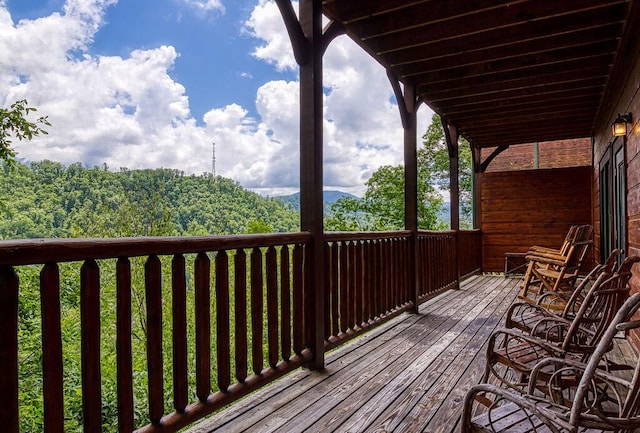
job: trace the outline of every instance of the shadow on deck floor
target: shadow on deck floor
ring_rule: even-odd
[[[491,332],[502,323],[502,317],[515,298],[521,278],[505,278],[501,276],[475,276],[463,282],[460,290],[450,290],[422,304],[418,315],[404,314],[327,354],[325,371],[299,370],[193,426],[188,433],[227,432],[457,432],[463,398],[468,388],[478,382],[484,367],[484,345]],[[634,356],[626,343],[616,349],[621,357]]]

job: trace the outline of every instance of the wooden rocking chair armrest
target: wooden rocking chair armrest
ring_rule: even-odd
[[[553,315],[548,310],[541,306],[536,304],[532,304],[528,302],[516,302],[510,306],[506,314],[505,321],[505,327],[510,329],[514,327],[514,319],[513,321],[514,313],[517,317],[527,313],[538,313],[546,316]]]
[[[559,433],[572,430],[572,426],[566,421],[560,418],[554,412],[541,407],[541,403],[547,406],[557,406],[555,404],[532,395],[523,394],[491,384],[482,383],[472,386],[465,396],[461,424],[461,433],[470,433],[473,405],[477,395],[479,393],[496,395],[497,399],[507,401],[532,414],[541,421],[554,433]],[[491,411],[495,407],[491,407],[487,410]]]
[[[561,254],[560,249],[547,247],[539,246],[533,245],[535,246],[530,247],[528,251],[528,253],[534,254],[541,253],[548,253]]]
[[[549,357],[537,363],[532,369],[530,374],[527,392],[530,394],[534,393],[536,389],[536,384],[539,384],[539,375],[547,366],[552,365],[566,367],[570,367],[583,372],[587,367],[586,363],[568,358],[563,358]],[[624,386],[629,386],[631,382],[619,376],[610,373],[603,369],[599,369],[593,374],[599,378],[614,382]]]
[[[616,326],[617,331],[626,331],[640,327],[640,320],[635,320],[633,321],[632,321],[621,323]]]
[[[566,263],[566,257],[561,256],[539,255],[528,255],[524,257],[528,261],[546,265],[564,266]]]
[[[572,321],[562,317],[554,315],[549,315],[549,316],[539,320],[531,329],[530,335],[535,335],[538,333],[542,332],[541,326],[549,326],[549,324],[553,324],[550,326],[563,327],[567,330],[571,327]]]
[[[547,292],[540,295],[536,301],[536,305],[542,309],[549,312],[550,315],[556,315],[560,317],[566,317],[566,306],[570,304],[568,303],[572,296],[568,296],[566,292]],[[562,309],[556,308],[557,312],[556,314],[553,313],[548,309],[555,305],[564,307]]]
[[[563,349],[547,340],[530,335],[525,334],[519,331],[510,329],[499,329],[492,332],[488,340],[487,347],[487,359],[491,359],[496,347],[496,341],[504,345],[510,340],[516,340],[537,346],[549,353],[559,356],[563,355],[564,353]],[[499,336],[503,336],[503,340],[498,340]]]

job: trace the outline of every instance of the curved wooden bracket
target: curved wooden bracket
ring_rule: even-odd
[[[331,42],[337,37],[346,33],[346,30],[342,23],[335,21],[331,21],[323,30],[323,35],[321,45],[322,55],[323,55]]]
[[[293,49],[294,57],[298,65],[306,64],[310,56],[310,51],[309,47],[310,43],[303,31],[290,0],[275,0],[283,18]]]
[[[407,101],[407,98],[411,98],[412,96],[404,94],[400,86],[400,82],[396,74],[388,68],[386,72],[390,82],[399,108],[402,125],[405,130],[413,127],[414,117],[410,115],[413,114],[417,111],[420,101],[417,97],[413,96],[414,101]],[[408,102],[412,106],[408,107]]]
[[[496,148],[480,165],[480,172],[485,172],[491,162],[501,153],[509,148],[509,145],[501,145]]]
[[[458,153],[458,143],[459,135],[457,127],[449,123],[443,118],[441,116],[441,120],[444,132],[445,140],[446,141],[449,158],[457,157]]]

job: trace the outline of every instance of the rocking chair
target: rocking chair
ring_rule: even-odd
[[[608,278],[603,273],[590,289],[575,316],[572,320],[556,316],[545,318],[537,322],[528,335],[513,329],[498,330],[491,334],[488,342],[485,372],[481,381],[487,383],[491,375],[507,387],[522,389],[535,365],[542,359],[549,357],[578,360],[585,363],[594,351],[607,327],[627,297],[630,289],[628,285],[633,264],[640,261],[640,257],[634,256],[626,258],[616,274]]]
[[[536,432],[637,432],[640,428],[640,362],[636,362],[633,378],[628,380],[602,369],[602,362],[613,343],[614,338],[618,332],[640,327],[640,321],[632,321],[632,317],[640,308],[640,294],[635,294],[625,302],[607,328],[587,364],[567,359],[555,358],[544,359],[533,368],[526,391],[516,391],[489,384],[480,384],[472,387],[465,397],[461,426],[461,433],[482,432],[506,433],[511,432],[527,433]],[[491,395],[495,402],[488,410],[472,419],[474,404],[478,394]],[[575,379],[577,386],[557,388],[567,375]],[[536,395],[538,390],[546,388],[542,396]]]

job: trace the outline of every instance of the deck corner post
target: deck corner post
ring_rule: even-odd
[[[311,243],[306,257],[309,261],[305,268],[308,274],[304,281],[309,281],[305,298],[307,316],[304,321],[309,340],[307,344],[313,354],[309,364],[310,368],[320,370],[324,368],[324,321],[326,320],[324,294],[325,287],[324,280],[323,175],[323,98],[322,77],[323,73],[322,58],[324,50],[323,41],[322,0],[300,0],[299,5],[299,19],[300,27],[308,43],[301,44],[307,52],[298,57],[303,60],[299,65],[300,69],[300,206],[301,230],[311,233]]]

